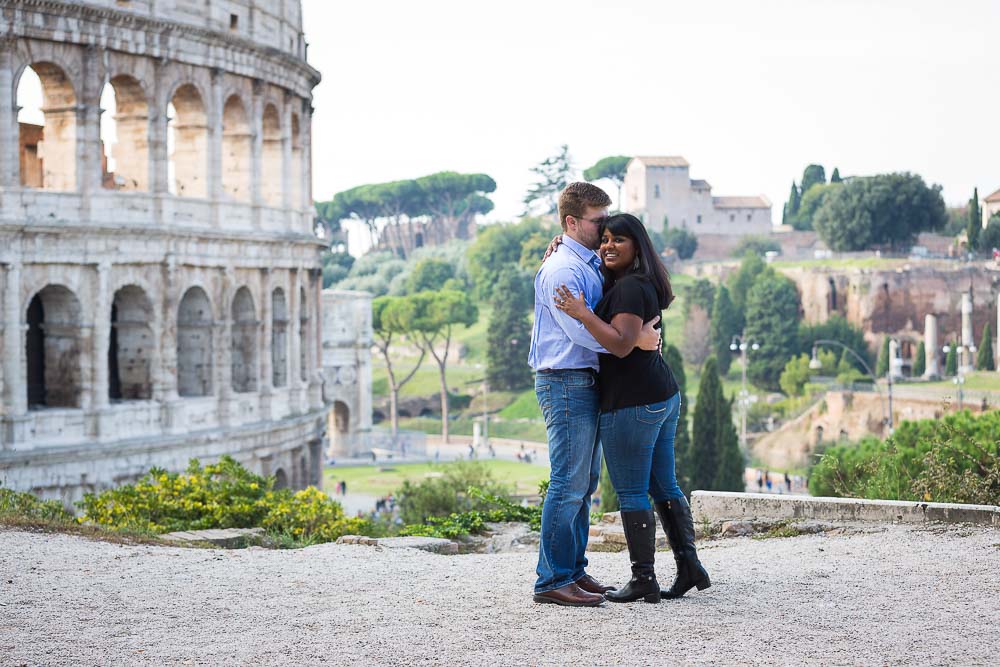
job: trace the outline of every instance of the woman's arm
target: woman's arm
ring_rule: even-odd
[[[554,301],[557,308],[582,323],[589,333],[609,352],[620,358],[627,356],[635,348],[643,323],[641,316],[629,313],[619,313],[613,316],[611,323],[604,322],[588,308],[582,292],[577,298],[563,285],[556,289]]]

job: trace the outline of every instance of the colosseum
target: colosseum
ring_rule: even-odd
[[[180,469],[194,456],[209,460],[228,452],[260,474],[276,475],[278,485],[297,487],[320,482],[327,412],[322,384],[321,241],[314,229],[310,157],[311,92],[320,74],[307,63],[299,1],[91,0],[87,1],[11,0],[0,2],[0,261],[2,272],[0,483],[70,502],[88,491],[134,479],[151,466]],[[31,82],[40,87],[38,119],[26,118]]]

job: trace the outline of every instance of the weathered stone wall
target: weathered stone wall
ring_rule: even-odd
[[[181,469],[190,456],[210,460],[227,453],[293,487],[320,482],[322,436],[326,418],[320,377],[320,241],[314,234],[311,195],[311,92],[320,75],[306,63],[299,2],[65,2],[15,0],[0,2],[0,182],[0,266],[2,270],[2,423],[0,427],[0,483],[74,500],[83,492],[134,478],[151,465]],[[29,65],[41,79],[45,122],[37,146],[44,165],[38,187],[28,187],[22,174],[36,166],[23,160],[15,96],[21,76]],[[114,87],[119,141],[112,148],[117,164],[113,179],[103,174],[100,126],[103,85]]]
[[[334,407],[330,412],[327,432],[329,441],[328,454],[332,457],[346,457],[359,455],[366,450],[366,436],[372,429],[372,371],[371,348],[373,342],[371,293],[327,289],[323,291],[322,364],[324,402]]]

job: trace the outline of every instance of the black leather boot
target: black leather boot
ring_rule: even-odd
[[[654,564],[655,556],[655,517],[652,509],[638,511],[620,512],[631,562],[632,578],[621,590],[605,592],[605,596],[608,601],[617,602],[632,602],[641,598],[650,603],[659,603],[661,596],[660,588],[655,576]]]
[[[703,590],[711,586],[709,575],[698,559],[695,543],[695,535],[691,510],[686,498],[682,497],[654,503],[654,507],[660,519],[674,555],[677,568],[677,575],[671,588],[662,590],[661,596],[668,599],[679,598],[692,588]]]

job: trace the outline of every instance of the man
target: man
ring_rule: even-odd
[[[571,606],[595,606],[604,602],[603,593],[611,589],[586,574],[586,548],[588,539],[591,497],[598,485],[601,457],[598,439],[599,399],[596,377],[599,352],[606,352],[579,322],[552,306],[555,289],[564,283],[575,294],[583,293],[591,309],[601,299],[603,281],[597,249],[600,244],[600,224],[607,219],[611,199],[603,190],[589,183],[577,182],[569,184],[559,197],[558,211],[563,231],[561,248],[543,264],[535,278],[534,324],[528,362],[536,373],[535,391],[546,425],[551,470],[549,487],[544,501],[534,601]],[[637,346],[647,350],[657,350],[660,342],[660,333],[652,328],[659,318],[643,327]]]

